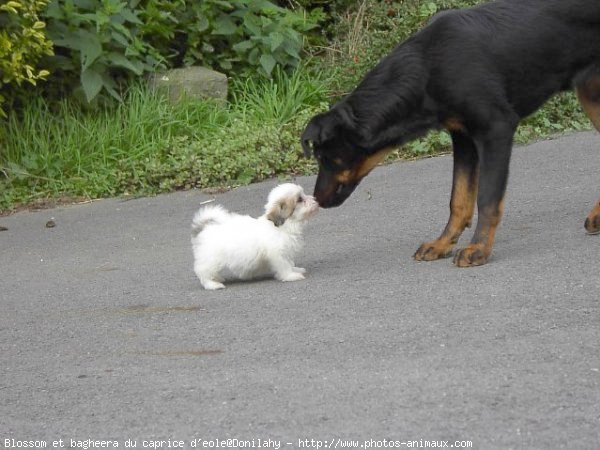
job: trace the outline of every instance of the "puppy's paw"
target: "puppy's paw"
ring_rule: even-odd
[[[297,273],[304,274],[306,273],[306,269],[299,267],[293,267],[293,269],[292,270]]]
[[[216,281],[210,280],[202,282],[203,286],[206,290],[213,290],[224,289],[225,285],[222,283]]]
[[[286,282],[288,282],[299,281],[305,279],[305,278],[303,274],[298,272],[293,271],[285,274],[279,274],[275,277],[281,281]]]
[[[484,246],[480,244],[470,244],[463,249],[459,250],[456,254],[454,258],[454,264],[459,267],[463,268],[468,267],[480,266],[486,264],[489,258],[491,252],[486,252]]]

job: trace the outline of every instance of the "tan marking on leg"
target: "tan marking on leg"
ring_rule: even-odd
[[[502,217],[504,209],[504,199],[502,199],[497,208],[491,208],[485,211],[480,215],[477,230],[470,244],[455,255],[454,262],[458,267],[469,267],[482,265],[486,263],[491,255],[496,231]]]
[[[600,131],[600,76],[596,76],[589,79],[577,87],[577,96],[584,110],[596,128],[596,129]]]
[[[444,128],[445,128],[449,131],[462,131],[465,129],[464,125],[461,120],[455,117],[453,117],[446,119],[443,123]]]
[[[443,234],[446,235],[455,243],[465,228],[470,226],[472,219],[476,202],[477,194],[477,181],[478,175],[474,174],[475,182],[470,181],[468,173],[460,172],[457,176],[456,182],[454,183],[451,204],[451,215],[447,226]]]
[[[600,233],[600,200],[591,211],[587,218],[585,222],[585,227],[588,233],[593,234]]]
[[[598,131],[600,131],[600,75],[595,75],[577,87],[577,92],[578,98],[584,110]],[[591,211],[585,221],[585,227],[588,233],[595,234],[600,232],[600,201]]]
[[[450,256],[452,251],[460,236],[466,227],[470,226],[473,215],[476,202],[477,192],[477,174],[474,175],[474,182],[470,178],[468,171],[458,171],[454,178],[450,206],[450,216],[447,224],[444,230],[437,240],[427,242],[422,244],[414,255],[415,259],[421,261],[430,261]]]

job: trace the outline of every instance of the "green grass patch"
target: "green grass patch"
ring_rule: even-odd
[[[314,171],[314,162],[302,158],[298,136],[311,115],[324,107],[327,96],[328,81],[319,77],[309,77],[308,71],[298,71],[290,75],[278,71],[272,80],[236,82],[233,87],[233,102],[225,106],[208,101],[187,100],[175,106],[140,85],[130,89],[123,102],[114,106],[89,111],[65,100],[50,106],[41,98],[27,105],[20,116],[11,116],[0,128],[0,210],[7,210],[20,203],[61,196],[94,198],[123,195],[144,195],[195,187],[230,187],[281,175],[305,174]]]

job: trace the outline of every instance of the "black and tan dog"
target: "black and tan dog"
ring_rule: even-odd
[[[484,265],[490,256],[497,227],[501,219],[514,133],[520,120],[537,110],[549,97],[560,91],[575,88],[581,103],[595,126],[600,130],[600,0],[498,0],[467,9],[446,11],[436,15],[428,25],[399,46],[368,73],[355,90],[328,111],[312,118],[302,136],[303,149],[308,156],[312,150],[320,166],[314,193],[319,204],[326,208],[341,205],[360,182],[394,147],[434,129],[445,128],[451,134],[454,159],[453,182],[448,223],[439,238],[422,244],[413,257],[418,260],[433,260],[449,256],[460,235],[471,223],[476,202],[478,207],[478,222],[470,244],[456,253],[454,263],[461,267]],[[600,204],[596,204],[584,225],[589,233],[600,232]]]

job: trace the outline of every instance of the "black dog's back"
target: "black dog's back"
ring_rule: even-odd
[[[426,91],[448,106],[461,110],[466,102],[474,106],[486,100],[498,107],[509,107],[520,119],[534,112],[552,95],[559,91],[572,89],[574,79],[595,63],[600,62],[600,0],[504,0],[480,5],[469,9],[448,11],[433,19],[430,24],[413,37],[413,41],[399,46],[389,57],[394,59],[396,51],[402,60],[405,46],[420,45],[430,76]],[[483,105],[472,114],[479,118],[486,117],[484,109],[491,105]]]
[[[446,127],[446,120],[459,118],[463,124],[479,127],[491,122],[496,111],[516,122],[534,112],[556,92],[568,90],[588,72],[593,74],[600,63],[600,0],[501,0],[466,9],[445,11],[435,16],[427,26],[397,47],[366,75],[354,91],[334,107],[341,121],[350,126],[348,133],[369,153],[391,145],[399,145],[422,134],[429,128]],[[404,122],[390,127],[390,123],[406,117]]]

